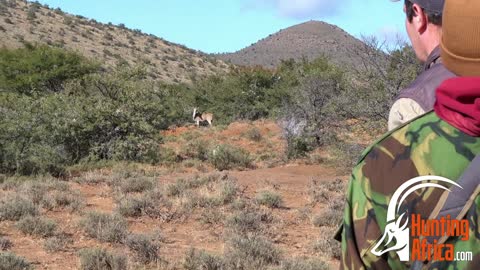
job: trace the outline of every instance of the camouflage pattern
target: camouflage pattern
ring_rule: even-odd
[[[365,150],[353,172],[348,186],[343,228],[341,232],[342,248],[342,259],[340,269],[409,269],[411,263],[400,262],[396,253],[392,251],[378,258],[370,252],[372,248],[383,235],[386,224],[386,215],[389,202],[392,195],[401,184],[417,176],[434,175],[441,176],[457,181],[471,161],[480,151],[480,139],[466,135],[439,118],[433,111],[413,121],[386,134],[371,146]],[[480,269],[480,233],[479,229],[480,197],[475,202],[466,216],[470,222],[470,237],[468,241],[462,241],[457,238],[450,238],[446,241],[455,245],[455,251],[472,251],[474,256],[473,261],[467,262],[460,261],[450,262],[433,262],[428,269],[460,269]],[[401,207],[399,213],[420,213],[426,220],[443,193],[440,189],[429,188],[420,190],[410,195]]]

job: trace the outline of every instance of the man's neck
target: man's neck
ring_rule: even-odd
[[[425,50],[427,58],[426,59],[431,55],[434,50],[435,49],[440,45],[442,32],[440,27],[436,26],[434,26],[434,27],[430,29],[428,34],[426,38],[427,38],[426,42],[425,43]]]

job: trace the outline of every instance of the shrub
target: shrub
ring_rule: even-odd
[[[328,264],[322,261],[313,260],[309,260],[293,259],[295,260],[290,260],[282,262],[281,266],[279,268],[275,268],[275,270],[329,270],[329,268]]]
[[[252,166],[252,159],[247,151],[243,149],[234,147],[234,146],[223,144],[218,146],[211,152],[209,156],[209,160],[215,168],[221,171],[223,170],[227,170],[235,168],[248,168]]]
[[[259,204],[264,205],[271,208],[278,208],[282,206],[283,202],[282,198],[279,194],[269,191],[263,191],[259,193],[258,193],[256,197],[256,202]]]
[[[22,257],[19,257],[12,253],[6,252],[0,252],[0,270],[19,270],[32,269],[32,268],[31,264]]]
[[[163,147],[161,147],[159,157],[159,162],[162,164],[167,165],[171,165],[181,161],[181,159],[174,150],[169,148]]]
[[[91,62],[77,53],[47,46],[35,46],[27,44],[26,48],[14,49],[8,49],[4,48],[0,50],[0,75],[0,86],[9,91],[31,95],[35,93],[56,92],[63,90],[63,83],[70,79],[78,78],[84,75],[89,74],[98,70],[98,65]],[[42,71],[40,74],[38,70]]]
[[[49,238],[45,240],[44,244],[44,248],[47,252],[51,252],[51,253],[55,252],[64,251],[66,246],[73,243],[73,241],[71,238],[64,234],[60,234]]]
[[[227,219],[226,226],[232,230],[236,234],[241,234],[241,235],[249,233],[254,233],[252,234],[258,233],[264,230],[266,226],[264,225],[272,222],[272,217],[269,213],[265,212],[254,211],[247,209],[242,211],[231,216]]]
[[[156,202],[147,196],[143,196],[138,198],[136,197],[128,196],[121,199],[118,204],[117,209],[118,213],[123,216],[128,217],[138,217],[144,215],[148,215],[154,217],[156,216],[158,211],[156,209]]]
[[[22,232],[26,234],[33,235],[41,237],[49,237],[54,235],[57,228],[57,224],[53,221],[45,218],[39,217],[32,217],[28,216],[23,218],[16,223],[17,228]]]
[[[120,190],[125,193],[143,192],[146,191],[151,190],[153,189],[155,184],[153,180],[146,177],[133,177],[131,178],[123,179],[121,182],[120,186]]]
[[[258,142],[262,140],[262,135],[260,131],[257,127],[253,127],[249,129],[244,133],[244,135],[245,137],[253,141]]]
[[[345,182],[339,179],[332,181],[319,181],[314,179],[311,183],[308,191],[311,203],[313,204],[320,203],[324,203],[331,202],[340,195],[342,197],[345,190]]]
[[[72,211],[72,212],[77,211],[78,211],[84,207],[84,201],[79,192],[68,191],[65,191],[61,192],[57,192],[53,193],[53,207],[56,208],[66,208]]]
[[[211,209],[206,209],[203,211],[202,212],[198,220],[204,224],[208,224],[213,225],[218,224],[222,224],[222,223],[225,218],[225,217],[222,212],[215,208],[213,209],[209,208]]]
[[[189,140],[182,149],[181,153],[188,158],[193,159],[197,159],[202,161],[206,161],[208,159],[209,147],[210,149],[209,144],[207,141],[200,139],[196,139],[192,140]]]
[[[207,253],[203,251],[198,251],[194,249],[190,249],[187,254],[184,260],[183,265],[184,270],[222,270],[224,269],[223,265],[223,261],[221,257],[215,256]]]
[[[6,220],[17,221],[26,216],[35,216],[39,214],[39,210],[31,201],[19,196],[11,196],[5,197],[0,201],[0,221]]]
[[[36,18],[36,14],[35,10],[30,9],[29,11],[28,9],[27,18],[30,22],[31,21],[35,20],[37,17]]]
[[[222,183],[220,187],[220,191],[219,200],[222,204],[227,204],[233,202],[239,191],[236,181],[232,180],[231,178],[227,178]]]
[[[307,153],[308,153],[313,150],[315,146],[316,146],[314,142],[311,138],[303,137],[297,137],[293,135],[288,135],[286,136],[287,142],[287,157],[290,159],[301,158],[306,157]]]
[[[243,269],[264,269],[269,266],[278,264],[280,261],[280,252],[270,242],[263,238],[254,236],[237,237],[232,238],[229,242],[229,248],[225,256],[226,263],[229,267]]]
[[[336,97],[348,88],[345,72],[335,67],[325,57],[321,57],[313,61],[297,64],[293,63],[282,68],[289,67],[298,79],[296,84],[289,86],[295,89],[292,98],[284,102],[281,125],[287,140],[287,154],[289,158],[295,158],[304,156],[306,152],[310,151],[315,147],[327,144],[332,137],[331,132],[331,122],[342,116],[335,104]]]
[[[84,249],[79,252],[80,258],[80,270],[124,270],[128,269],[127,258],[126,256],[118,254],[112,254],[105,249],[95,248],[90,249]]]
[[[332,238],[327,238],[325,239],[318,239],[314,244],[314,250],[318,252],[323,252],[321,253],[327,254],[333,258],[337,259],[337,260],[341,259],[342,252],[340,243]]]
[[[123,67],[108,75],[102,74],[83,74],[92,70],[85,68],[83,62],[66,53],[49,52],[42,56],[39,48],[25,51],[0,53],[0,62],[5,64],[6,76],[0,76],[0,87],[9,90],[0,96],[0,104],[3,116],[0,126],[0,173],[29,175],[47,173],[57,176],[65,174],[65,167],[75,164],[111,160],[115,161],[126,160],[156,164],[162,160],[159,145],[161,138],[158,131],[167,127],[185,117],[177,89],[171,88],[162,88],[152,92],[153,84],[142,79],[142,70]],[[40,75],[32,70],[31,65],[46,71]],[[47,63],[60,67],[55,73]],[[21,63],[31,63],[25,67]],[[11,77],[7,72],[14,72]],[[63,72],[67,74],[56,74]]]
[[[4,237],[0,237],[0,251],[5,251],[9,249],[13,246],[13,244],[8,238]]]
[[[134,252],[137,259],[141,262],[145,264],[159,261],[159,257],[158,252],[160,247],[158,243],[155,243],[154,239],[150,236],[139,234],[134,234],[127,237],[126,241],[126,245],[128,246],[130,250]]]
[[[197,175],[189,179],[185,179],[183,178],[177,179],[175,183],[170,184],[166,186],[166,196],[179,196],[183,194],[187,191],[191,189],[195,189],[213,182],[217,181],[221,178],[225,178],[225,176],[221,177],[220,175],[216,174],[212,174],[205,176],[201,177]]]
[[[86,218],[81,221],[81,225],[85,231],[89,236],[97,239],[103,242],[107,242],[122,243],[127,235],[128,224],[126,220],[122,217],[118,215],[113,215],[101,213],[93,212],[88,213]]]
[[[337,210],[329,209],[314,217],[312,221],[314,225],[318,227],[329,226],[335,226],[339,225],[343,217],[343,212]]]

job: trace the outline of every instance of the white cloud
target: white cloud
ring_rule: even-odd
[[[281,16],[298,19],[306,19],[331,16],[335,15],[339,12],[342,5],[346,5],[347,0],[275,0],[246,0],[245,7],[248,9],[262,7],[266,7],[275,9]]]

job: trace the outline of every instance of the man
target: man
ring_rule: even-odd
[[[400,92],[395,101],[389,113],[388,129],[391,130],[433,109],[435,98],[435,89],[446,79],[454,77],[454,74],[447,70],[443,65],[440,56],[440,51],[439,46],[442,34],[442,11],[445,0],[405,0],[404,10],[406,14],[406,29],[414,50],[418,59],[424,63],[424,70],[412,84]]]
[[[443,35],[441,43],[441,56],[446,67],[460,77],[446,80],[437,89],[434,110],[386,134],[365,151],[353,171],[348,187],[343,226],[341,230],[342,252],[341,269],[410,269],[411,265],[417,266],[424,259],[413,261],[413,249],[408,250],[407,261],[402,261],[397,249],[388,249],[400,241],[414,241],[414,236],[402,235],[405,239],[391,239],[390,246],[387,245],[388,237],[382,245],[383,236],[396,231],[384,229],[391,224],[414,231],[411,214],[420,214],[423,219],[429,219],[441,197],[443,189],[437,188],[423,188],[404,197],[403,203],[393,208],[396,212],[394,222],[387,222],[387,214],[390,210],[389,203],[398,201],[399,197],[393,195],[410,180],[422,176],[438,176],[457,181],[480,151],[480,0],[446,0],[443,16]],[[468,220],[469,225],[465,232],[466,237],[449,237],[437,243],[454,247],[454,252],[472,252],[473,258],[469,261],[456,260],[426,259],[423,269],[480,269],[480,197],[477,189],[470,189],[472,199],[462,206],[467,211],[460,219]],[[442,182],[429,180],[428,184],[437,183],[447,188],[453,187]],[[385,248],[379,253],[379,245]],[[439,247],[440,254],[446,250]],[[407,216],[409,223],[403,224]],[[406,216],[400,216],[403,211]],[[410,248],[414,247],[410,242]]]

